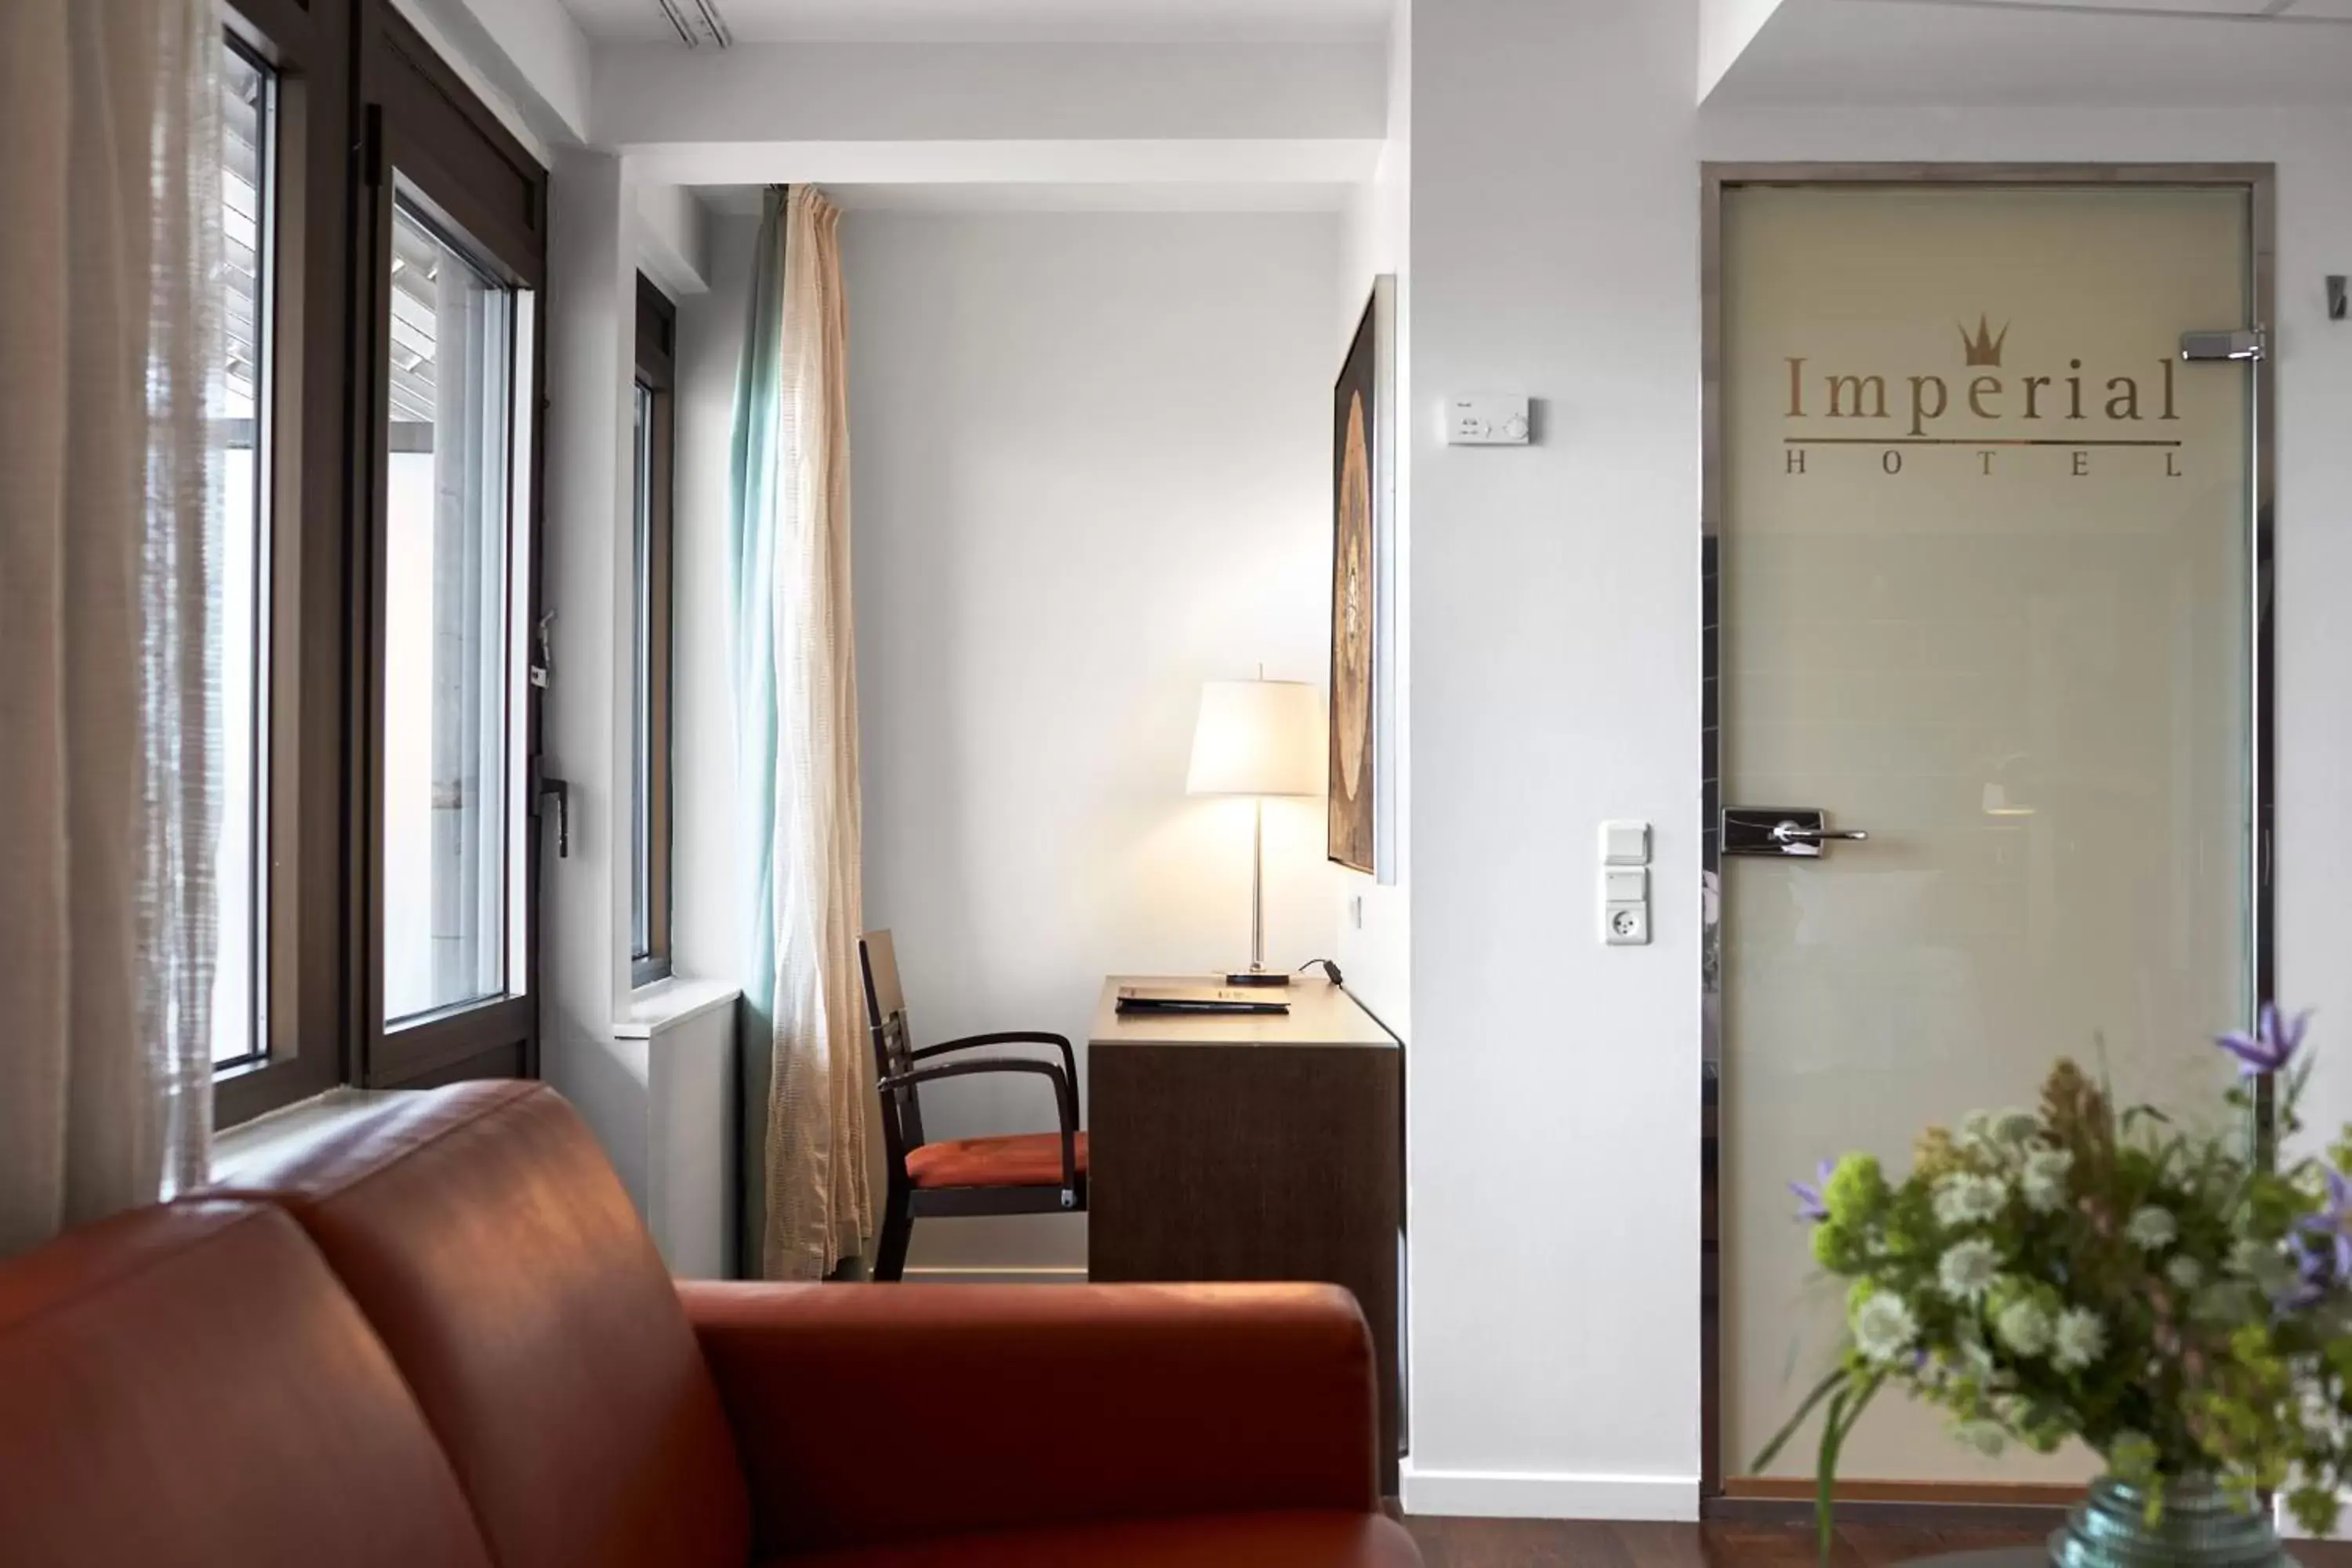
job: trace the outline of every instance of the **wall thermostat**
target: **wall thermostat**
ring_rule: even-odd
[[[1530,439],[1529,399],[1522,395],[1482,395],[1451,398],[1447,401],[1444,437],[1448,445],[1527,445]]]

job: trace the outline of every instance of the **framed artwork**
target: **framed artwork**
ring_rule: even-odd
[[[1383,798],[1390,734],[1387,669],[1392,495],[1390,465],[1393,278],[1379,277],[1345,356],[1334,390],[1333,528],[1328,716],[1328,858],[1386,881],[1392,878]]]

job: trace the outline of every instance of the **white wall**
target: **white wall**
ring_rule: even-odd
[[[1696,0],[1452,0],[1414,7],[1412,36],[1412,1024],[1408,1066],[1412,1446],[1403,1498],[1414,1511],[1686,1516],[1694,1511],[1698,1454],[1698,289],[1694,93]],[[1652,946],[1604,949],[1594,931],[1595,825],[1612,816],[1655,824]],[[1538,443],[1526,448],[1447,448],[1436,443],[1435,400],[1456,391],[1524,391],[1539,400]]]
[[[867,922],[894,929],[919,1037],[1034,1026],[1083,1039],[1106,972],[1202,973],[1246,961],[1248,805],[1187,798],[1182,790],[1200,682],[1253,674],[1322,681],[1327,659],[1328,449],[1339,222],[1332,215],[852,213],[845,219]],[[1333,898],[1320,800],[1267,805],[1267,962],[1287,966],[1334,952]],[[1083,1221],[1055,1217],[919,1224],[911,1266],[986,1269],[1084,1266]],[[926,1129],[934,1138],[1051,1128],[1051,1103],[1032,1081],[946,1083],[926,1092]]]
[[[1409,1064],[1413,1444],[1404,1498],[1414,1511],[1688,1516],[1699,1468],[1697,1231],[1698,372],[1697,181],[1699,160],[2275,160],[2279,166],[2278,555],[2280,991],[2335,1019],[2352,1018],[2339,902],[2352,855],[2335,821],[2352,754],[2352,719],[2334,674],[2352,661],[2352,624],[2335,605],[2352,572],[2352,450],[2334,435],[2352,414],[2352,331],[2323,321],[2322,278],[2352,259],[2352,118],[2340,111],[1965,110],[1695,111],[1690,100],[1699,0],[1460,0],[1414,16],[1411,244],[1414,403],[1412,1045]],[[1610,951],[1592,933],[1595,823],[1620,815],[1656,825],[1653,946]],[[1468,388],[1524,390],[1542,401],[1539,444],[1524,451],[1446,450],[1433,443],[1434,399]],[[2352,1112],[2352,1071],[2322,1072],[2313,1121]],[[1523,1194],[1553,1205],[1531,1225]]]
[[[756,217],[737,216],[712,220],[708,227],[708,291],[678,300],[676,366],[676,486],[673,521],[673,954],[679,970],[696,976],[740,983],[746,903],[738,871],[735,724],[733,716],[729,516],[734,395],[746,328]]]
[[[635,258],[627,238],[632,199],[620,160],[587,151],[569,151],[551,172],[562,197],[551,204],[550,245],[544,604],[552,610],[551,678],[544,706],[546,773],[569,784],[570,855],[542,858],[542,1027],[547,1075],[559,1089],[576,1096],[609,1067],[603,1055],[626,990],[626,881],[620,845],[627,828],[627,773],[617,716],[625,701],[630,617],[627,546],[632,490]]]
[[[601,142],[626,150],[735,142],[993,142],[1378,138],[1381,134],[1383,58],[1377,44],[898,44],[795,42],[687,52],[673,44],[606,44],[595,53],[595,130]]]

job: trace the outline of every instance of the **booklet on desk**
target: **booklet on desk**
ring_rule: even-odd
[[[1285,998],[1243,990],[1215,986],[1123,986],[1118,989],[1116,1004],[1117,1013],[1248,1015],[1287,1015],[1290,1004]]]

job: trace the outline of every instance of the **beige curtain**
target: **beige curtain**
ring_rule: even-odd
[[[846,312],[839,268],[838,210],[816,189],[793,187],[782,217],[782,273],[772,588],[777,749],[773,805],[776,988],[767,1125],[763,1273],[770,1279],[819,1279],[859,1249],[873,1229],[866,1156],[870,1070],[856,945],[862,924],[862,827],[852,594],[845,356]]]
[[[216,284],[219,19],[209,0],[6,0],[0,4],[0,1256],[33,1246],[59,1229],[201,1182],[206,1152],[215,756],[208,618],[214,602],[205,395]]]

